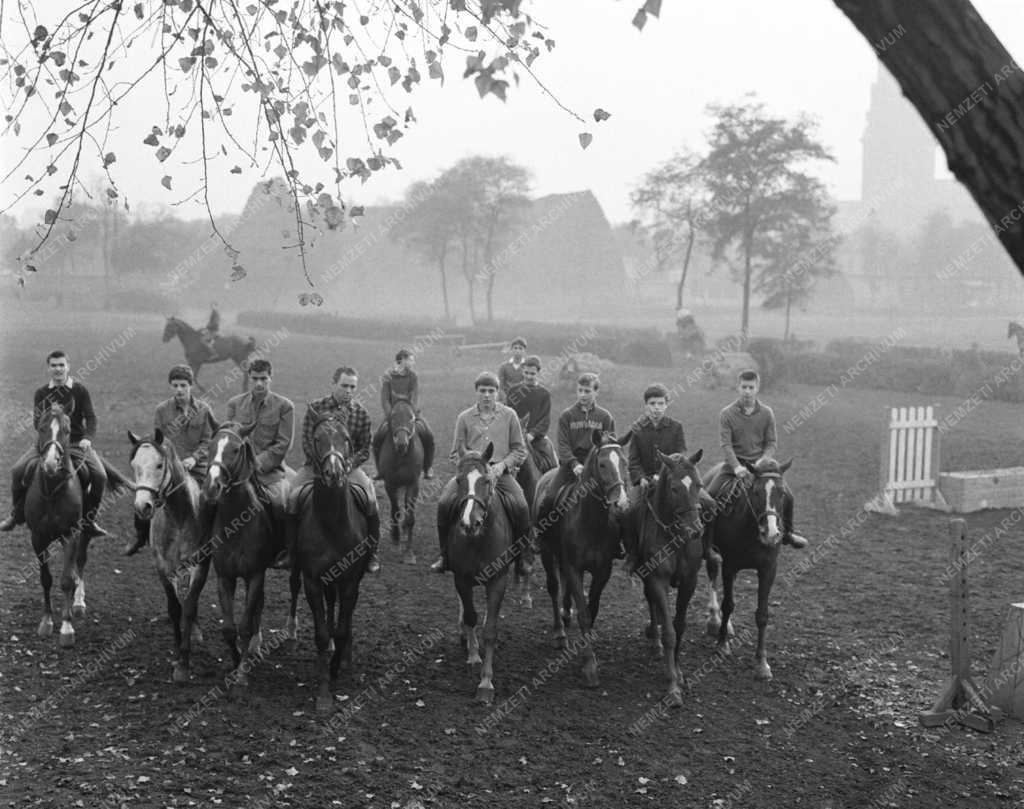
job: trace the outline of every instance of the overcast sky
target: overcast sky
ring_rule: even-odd
[[[630,219],[628,193],[642,174],[684,144],[698,149],[709,124],[703,112],[707,102],[739,100],[746,92],[755,91],[773,112],[792,116],[805,111],[820,121],[819,138],[833,151],[838,163],[822,167],[821,174],[838,199],[857,199],[860,192],[860,143],[871,86],[879,66],[872,49],[830,0],[714,0],[664,0],[661,20],[652,19],[642,33],[629,24],[638,2],[586,0],[587,16],[579,14],[584,3],[556,2],[534,6],[558,47],[534,63],[536,73],[561,102],[588,119],[585,127],[564,112],[527,77],[505,105],[492,96],[480,100],[472,81],[461,79],[462,58],[455,54],[448,63],[445,88],[426,79],[413,96],[393,95],[396,108],[412,104],[419,122],[391,152],[404,163],[404,171],[378,172],[368,184],[346,186],[350,204],[368,204],[400,197],[409,182],[430,178],[461,157],[476,154],[504,154],[532,169],[535,195],[592,188],[613,223]],[[122,112],[121,128],[110,135],[108,147],[118,152],[118,183],[135,208],[177,203],[199,178],[196,169],[175,169],[174,191],[167,191],[158,184],[166,170],[140,142],[162,107],[146,108],[158,88],[151,87]],[[974,0],[976,6],[1018,62],[1024,54],[1024,14],[1019,0]],[[229,176],[223,161],[211,189],[211,203],[217,212],[239,212],[260,170]],[[25,147],[23,141],[0,139],[6,164]],[[13,210],[22,221],[41,210],[38,198]],[[21,189],[20,174],[1,190],[4,206]],[[175,208],[181,216],[200,216],[201,210],[194,201]],[[587,151],[580,150],[577,134],[585,129],[596,136]],[[612,112],[611,119],[597,125],[590,116],[596,106]],[[358,140],[352,152],[365,154],[365,140]]]

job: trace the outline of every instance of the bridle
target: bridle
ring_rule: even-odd
[[[649,497],[645,496],[644,498],[647,509],[653,519],[661,529],[671,536],[676,536],[676,526],[682,527],[683,520],[686,516],[695,512],[699,511],[699,507],[692,505],[686,509],[675,511],[673,521],[667,524],[661,519],[656,510],[653,503],[653,497]]]
[[[618,481],[605,485],[602,480],[602,500],[606,505],[610,505],[609,495],[620,487],[625,488],[625,483],[621,476],[621,470],[619,470]],[[607,449],[615,449],[622,450],[621,444],[611,442],[598,446],[592,463],[595,467],[600,454]],[[592,473],[593,477],[600,479],[598,474]],[[591,494],[595,494],[592,490]]]
[[[351,462],[346,454],[331,444],[326,452],[321,454],[316,457],[316,468],[317,477],[323,480],[325,476],[325,471],[329,462],[333,459],[336,459],[342,468],[342,479],[345,480],[351,470]],[[328,417],[321,420],[314,429],[314,433],[324,423],[334,421],[335,424],[344,429],[342,425],[334,419]],[[350,439],[346,430],[343,433],[346,444],[350,444]]]
[[[168,496],[172,494],[175,489],[169,489],[172,479],[171,464],[161,448],[149,441],[143,441],[138,444],[132,454],[132,460],[142,446],[151,446],[162,458],[164,465],[163,475],[158,486],[154,488],[145,484],[135,483],[134,490],[148,492],[154,497],[154,507],[158,508],[164,505]]]
[[[223,433],[227,434],[239,440],[239,449],[238,456],[234,468],[229,469],[222,463],[215,459],[211,461],[207,469],[207,477],[215,466],[223,471],[229,482],[224,485],[226,490],[230,490],[239,486],[245,483],[246,479],[241,477],[240,473],[246,461],[244,452],[245,440],[240,434],[229,428],[221,428],[215,435]]]
[[[415,433],[415,413],[408,427],[404,425],[396,427],[392,426],[391,421],[394,410],[389,417],[388,424],[392,439],[397,444],[397,436],[402,433],[406,434],[408,443],[411,444]]]
[[[759,528],[765,523],[768,517],[773,516],[780,520],[779,512],[772,505],[767,496],[765,499],[766,507],[764,512],[759,513],[750,499],[749,495],[749,491],[753,484],[758,479],[766,479],[782,480],[782,474],[775,472],[765,472],[761,473],[754,473],[754,480],[752,480],[750,486],[743,486],[742,492],[748,508],[755,519]]]
[[[483,519],[486,520],[490,501],[493,497],[495,484],[491,479],[485,464],[481,464],[482,469],[481,476],[486,481],[487,493],[487,500],[485,501],[476,495],[475,491],[467,488],[467,494],[459,499],[457,505],[457,511],[461,512],[468,503],[473,503],[481,508],[483,515]],[[461,473],[464,479],[466,473]]]

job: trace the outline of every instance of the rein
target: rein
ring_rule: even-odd
[[[207,474],[216,466],[223,470],[230,482],[224,487],[229,490],[233,489],[248,482],[248,478],[243,478],[239,475],[240,469],[245,464],[244,452],[240,452],[238,461],[235,468],[230,470],[222,463],[216,460],[211,461],[208,467]],[[245,441],[238,433],[230,429],[223,428],[217,433],[225,433],[238,439],[240,445],[244,445]]]
[[[153,447],[164,458],[164,472],[161,481],[156,488],[143,484],[135,484],[135,489],[151,493],[154,498],[154,506],[159,508],[164,506],[168,497],[184,485],[186,480],[172,488],[168,488],[172,480],[172,469],[167,457],[160,448],[150,442],[140,442],[139,447],[146,445]]]
[[[779,517],[779,512],[770,505],[766,500],[766,511],[760,515],[749,498],[749,487],[743,486],[742,490],[745,501],[749,510],[754,517],[758,525],[769,516],[773,515]],[[768,472],[755,475],[759,478],[781,480],[782,475],[775,472]]]

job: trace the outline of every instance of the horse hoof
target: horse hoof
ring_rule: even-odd
[[[248,675],[236,670],[236,671],[233,683],[235,689],[243,692],[249,689],[250,683]]]
[[[716,653],[725,656],[731,655],[732,651],[731,645],[728,640],[719,640],[716,646]]]
[[[683,707],[683,701],[681,691],[677,689],[673,690],[670,690],[668,694],[668,701],[669,707],[675,708],[679,708]]]
[[[720,627],[721,625],[720,620],[708,619],[705,625],[705,631],[708,636],[717,637],[720,631]]]
[[[555,639],[554,644],[555,648],[561,650],[566,648],[567,644],[567,637],[564,635],[558,635]]]
[[[467,658],[467,665],[471,666],[476,665],[482,664],[482,660],[478,653],[475,653]]]
[[[525,594],[520,601],[521,606],[526,609],[533,609],[533,600],[531,594]]]
[[[758,681],[767,682],[772,680],[773,676],[769,665],[765,661],[765,663],[758,664],[755,670],[755,679]]]
[[[413,553],[409,552],[403,556],[403,564],[414,566],[418,564],[418,560],[417,556]]]
[[[476,692],[476,700],[484,704],[488,705],[492,704],[494,697],[494,688],[489,686],[479,686]]]
[[[316,702],[316,711],[323,714],[332,712],[334,708],[334,699],[329,695],[326,696],[322,695],[318,695]]]
[[[172,680],[174,684],[186,684],[189,680],[189,668],[179,663],[174,665],[173,669]]]
[[[53,622],[51,617],[47,616],[42,618],[37,629],[37,635],[42,638],[49,637],[53,631]]]
[[[73,629],[69,630],[62,629],[59,636],[59,643],[62,648],[72,648],[75,644],[75,634]]]
[[[73,618],[80,619],[86,617],[86,607],[83,603],[83,605],[73,605],[71,609],[71,613]]]
[[[202,632],[199,627],[194,625],[192,630],[191,637],[191,642],[194,644],[204,644],[204,637]]]
[[[591,688],[599,687],[598,668],[596,660],[593,659],[586,662],[583,667],[583,673],[586,687]]]
[[[649,624],[644,627],[643,633],[644,637],[652,640],[657,638],[659,633],[658,631],[658,627],[652,624]]]

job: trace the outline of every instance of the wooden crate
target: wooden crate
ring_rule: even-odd
[[[944,498],[953,511],[959,513],[968,513],[985,509],[1015,508],[1024,506],[1024,466],[1000,469],[964,471],[945,473],[939,475],[939,489]]]

